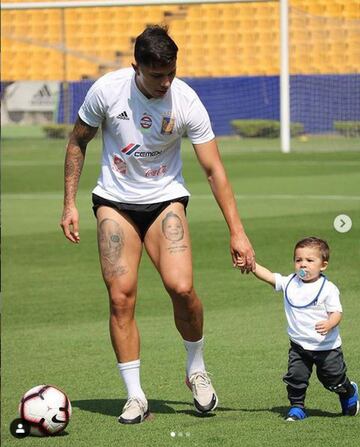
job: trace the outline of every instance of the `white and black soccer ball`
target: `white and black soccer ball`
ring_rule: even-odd
[[[32,388],[23,395],[19,407],[19,411],[20,417],[28,422],[31,428],[30,434],[36,436],[44,436],[55,435],[63,431],[68,424],[71,416],[72,410],[70,401],[64,392],[56,387],[51,385],[39,385]]]

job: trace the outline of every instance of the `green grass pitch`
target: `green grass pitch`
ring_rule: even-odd
[[[187,209],[192,236],[195,285],[205,307],[206,362],[219,396],[219,410],[207,417],[197,416],[191,403],[191,395],[184,384],[185,352],[173,322],[171,305],[157,273],[144,253],[141,265],[137,309],[137,318],[142,338],[142,381],[154,419],[138,426],[122,426],[116,421],[124,402],[124,391],[117,371],[108,333],[108,303],[98,264],[95,224],[91,209],[90,193],[99,171],[100,139],[90,143],[77,202],[81,215],[81,245],[71,245],[62,235],[59,224],[62,207],[62,178],[65,141],[46,140],[36,135],[31,138],[8,138],[4,135],[2,160],[2,225],[3,295],[2,318],[2,446],[17,446],[143,446],[284,446],[317,445],[348,446],[357,444],[360,418],[340,417],[338,398],[319,385],[315,372],[308,391],[307,407],[310,417],[302,422],[290,424],[282,420],[288,405],[282,375],[286,371],[288,343],[281,296],[250,275],[242,275],[231,266],[227,228],[189,144],[185,139],[183,147],[184,176],[193,196]],[[290,273],[292,266],[292,251],[295,241],[309,234],[327,238],[332,251],[327,275],[340,287],[344,312],[341,333],[350,378],[360,383],[360,307],[359,303],[360,229],[360,172],[359,141],[352,143],[347,150],[337,151],[325,140],[318,140],[319,151],[306,150],[306,142],[289,155],[279,154],[276,141],[266,149],[263,142],[222,139],[220,143],[223,159],[235,192],[243,222],[256,250],[258,261],[276,271]],[[72,401],[73,415],[65,434],[54,438],[16,440],[9,433],[10,422],[16,417],[19,398],[29,388],[42,383],[54,384],[65,390]],[[351,217],[354,225],[349,233],[341,234],[333,229],[333,219],[343,212]]]

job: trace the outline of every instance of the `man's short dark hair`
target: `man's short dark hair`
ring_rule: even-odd
[[[319,249],[321,256],[323,261],[329,261],[330,254],[330,250],[328,245],[326,241],[322,239],[315,237],[311,236],[313,237],[308,237],[301,240],[296,243],[294,250],[294,258],[295,256],[295,252],[297,248],[311,247],[315,247]]]
[[[176,60],[177,56],[178,47],[169,35],[167,26],[149,25],[136,39],[135,44],[134,55],[136,63],[150,67],[165,66],[171,64]]]

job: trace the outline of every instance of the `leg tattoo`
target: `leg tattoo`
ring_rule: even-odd
[[[120,276],[126,274],[128,270],[123,266],[121,264],[121,257],[124,244],[124,234],[119,224],[114,220],[106,218],[99,223],[98,230],[98,241],[100,258],[103,274],[106,280],[116,276]]]
[[[184,228],[181,219],[178,215],[171,211],[166,214],[166,215],[162,222],[162,231],[166,239],[171,242],[167,248],[171,254],[180,252],[184,251],[188,246],[183,243],[184,233]]]

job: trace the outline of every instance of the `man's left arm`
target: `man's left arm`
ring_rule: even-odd
[[[198,159],[200,164],[204,170],[211,187],[214,196],[223,214],[228,226],[230,233],[230,247],[233,265],[237,266],[237,261],[240,257],[242,261],[240,268],[242,272],[248,273],[255,270],[255,254],[251,244],[246,234],[238,212],[235,198],[230,183],[228,179],[218,150],[217,144],[215,139],[208,142],[199,144],[193,144]]]

